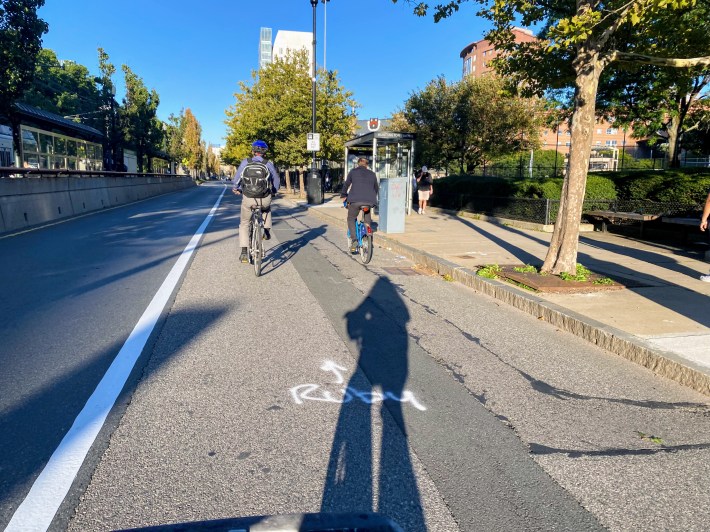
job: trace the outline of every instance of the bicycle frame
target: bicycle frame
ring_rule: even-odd
[[[360,255],[363,264],[369,263],[372,257],[373,249],[373,233],[371,227],[364,222],[360,217],[364,217],[365,208],[361,207],[355,220],[355,236],[357,244],[356,252]],[[349,228],[347,232],[348,242],[349,243],[351,239],[350,231]]]
[[[261,207],[259,206],[251,209],[251,215],[249,225],[249,257],[250,261],[254,266],[256,276],[260,276],[264,252],[263,251],[263,230],[264,226],[263,213]],[[254,239],[255,231],[258,231],[258,237]]]

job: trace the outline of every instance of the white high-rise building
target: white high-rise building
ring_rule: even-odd
[[[279,30],[276,35],[273,45],[273,60],[281,59],[285,59],[289,52],[293,52],[298,50],[305,49],[308,55],[309,65],[309,72],[312,71],[313,62],[312,51],[312,46],[313,36],[312,32],[287,31]]]
[[[262,68],[272,62],[272,28],[261,27],[260,32],[259,55],[259,68]]]

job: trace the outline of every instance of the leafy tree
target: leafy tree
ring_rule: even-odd
[[[100,46],[98,50],[99,68],[101,75],[97,80],[103,104],[104,115],[107,125],[107,153],[104,154],[107,165],[107,170],[116,169],[116,154],[121,141],[121,135],[117,126],[119,122],[119,115],[118,117],[119,106],[115,99],[116,88],[112,78],[117,68],[110,62],[108,54]]]
[[[159,103],[159,96],[155,90],[148,91],[143,82],[125,63],[122,67],[125,77],[126,93],[121,111],[121,125],[126,142],[136,148],[139,172],[143,172],[143,161],[146,156],[150,156],[155,150],[156,144],[159,144],[162,133],[159,121],[156,116]]]
[[[710,65],[710,56],[695,57],[666,55],[668,50],[652,50],[635,44],[657,38],[659,31],[686,31],[687,18],[669,16],[705,5],[708,0],[612,0],[601,2],[590,0],[569,0],[542,3],[525,0],[470,0],[481,5],[479,14],[493,22],[495,27],[486,38],[505,53],[495,63],[499,73],[510,75],[520,89],[527,93],[541,93],[550,88],[574,87],[571,126],[571,146],[568,169],[562,191],[559,215],[542,271],[575,274],[582,206],[586,183],[592,135],[595,123],[597,93],[602,72],[614,62],[638,63],[685,69]],[[515,22],[528,26],[542,24],[541,40],[533,43],[515,44],[511,28]],[[435,7],[435,21],[451,15],[469,0],[451,0]],[[426,3],[415,3],[415,14],[427,14]],[[664,29],[655,23],[663,17],[669,22]]]
[[[3,0],[0,4],[0,71],[3,77],[0,83],[0,114],[8,118],[11,125],[16,156],[18,160],[22,161],[22,145],[20,137],[20,119],[13,106],[30,85],[34,74],[36,59],[41,49],[42,35],[48,31],[48,25],[37,16],[37,9],[44,5],[44,0]]]
[[[603,113],[614,118],[615,122],[622,126],[632,125],[635,138],[648,138],[652,144],[661,141],[667,142],[670,167],[678,167],[681,141],[685,134],[699,125],[688,117],[704,108],[704,103],[708,98],[707,89],[710,82],[710,67],[699,67],[680,70],[652,65],[634,64],[622,65],[617,70],[607,70],[600,81],[599,106]],[[654,23],[657,27],[651,40],[645,35],[638,37],[647,41],[635,43],[636,48],[645,48],[650,53],[662,50],[664,54],[690,56],[702,54],[710,50],[710,5],[699,3],[695,6],[676,12],[661,14]],[[664,31],[676,17],[684,20],[684,31]],[[628,39],[633,41],[636,36],[634,32]]]
[[[166,129],[165,150],[172,161],[182,162],[185,157],[185,150],[184,135],[186,122],[184,118],[185,111],[181,110],[179,116],[171,113],[166,124]]]
[[[357,105],[353,98],[352,92],[345,90],[339,83],[337,76],[337,71],[331,70],[327,71],[319,70],[317,80],[317,103],[316,107],[317,119],[317,131],[321,132],[321,145],[320,156],[327,161],[342,160],[345,142],[351,138],[356,127],[356,118],[352,111]]]
[[[419,155],[417,159],[422,163],[441,168],[448,167],[457,160],[459,172],[463,173],[487,162],[492,158],[507,152],[531,149],[538,144],[539,127],[542,122],[542,107],[539,101],[514,97],[505,91],[502,81],[494,77],[468,78],[456,83],[448,83],[442,76],[428,83],[423,91],[412,94],[405,104],[403,114],[407,123],[413,125],[418,135]]]
[[[306,148],[307,133],[312,130],[312,82],[309,74],[307,53],[299,51],[282,60],[278,60],[252,73],[251,83],[240,82],[235,104],[226,110],[228,132],[226,144],[222,157],[225,162],[236,165],[242,159],[250,154],[250,145],[256,139],[262,139],[270,145],[268,156],[279,168],[304,168],[309,165],[311,154]],[[317,128],[321,136],[321,155],[327,159],[339,159],[344,147],[344,141],[354,133],[355,121],[349,110],[356,106],[350,93],[339,85],[337,73],[319,71],[317,82]]]
[[[203,156],[203,151],[201,145],[201,126],[189,108],[184,110],[182,130],[183,129],[182,141],[183,165],[191,170],[193,177],[196,177],[198,169],[200,169]]]

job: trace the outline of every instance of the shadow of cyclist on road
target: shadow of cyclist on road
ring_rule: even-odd
[[[347,394],[341,408],[332,447],[322,501],[321,512],[374,511],[392,519],[408,531],[426,530],[420,496],[409,451],[404,409],[417,408],[415,398],[405,389],[408,373],[408,338],[406,326],[410,316],[401,298],[389,280],[381,277],[360,306],[346,315],[348,336],[357,344],[359,352],[358,369],[347,384]]]

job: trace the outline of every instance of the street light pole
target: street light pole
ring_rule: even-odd
[[[308,177],[306,189],[307,189],[307,202],[310,204],[319,204],[323,203],[323,186],[322,179],[316,165],[316,149],[312,153],[312,165]],[[312,35],[313,39],[312,44],[312,119],[312,132],[315,139],[316,127],[316,32],[316,10],[319,0],[310,0],[312,8]]]

